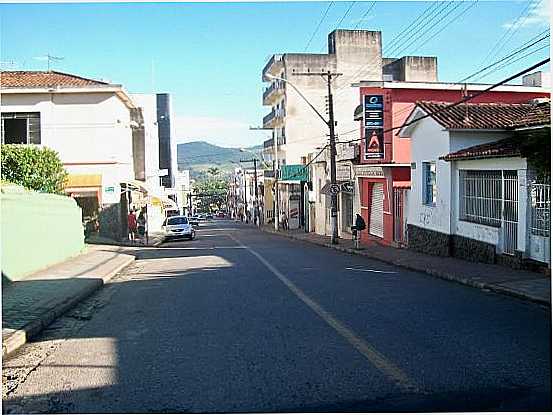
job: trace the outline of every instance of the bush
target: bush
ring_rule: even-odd
[[[1,162],[1,180],[20,185],[28,189],[48,193],[55,193],[59,194],[63,193],[65,183],[67,179],[67,174],[58,155],[54,150],[44,147],[40,147],[32,145],[6,144],[0,146]]]

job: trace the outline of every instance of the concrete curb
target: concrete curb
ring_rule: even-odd
[[[294,235],[285,234],[271,230],[259,228],[264,232],[280,236],[291,239],[329,248],[346,253],[362,256],[389,264],[395,265],[411,271],[422,272],[434,277],[472,287],[476,288],[489,290],[497,293],[514,297],[549,307],[551,307],[551,302],[538,297],[495,284],[489,284],[484,282],[476,281],[450,273],[438,271],[428,268],[415,266],[401,262],[401,260],[390,260],[372,255],[365,251],[358,251],[353,249],[336,246],[329,244],[302,238]]]
[[[2,357],[3,359],[10,355],[27,343],[28,340],[36,336],[52,323],[54,320],[62,315],[82,301],[86,299],[125,268],[135,261],[135,256],[130,256],[126,260],[100,279],[93,280],[88,286],[83,288],[78,294],[62,300],[51,309],[39,318],[30,322],[20,329],[16,330],[2,341]]]

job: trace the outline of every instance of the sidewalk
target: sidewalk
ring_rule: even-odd
[[[13,352],[26,343],[28,339],[38,334],[54,320],[98,289],[124,268],[134,261],[134,256],[123,254],[121,248],[103,245],[89,246],[86,252],[82,254],[31,275],[23,280],[13,282],[3,281],[2,292],[2,356],[5,357]]]
[[[406,249],[402,249],[380,245],[376,242],[370,245],[361,245],[361,250],[354,250],[353,241],[348,239],[339,239],[339,245],[330,245],[330,238],[313,233],[307,233],[302,230],[282,231],[276,232],[272,226],[263,226],[262,231],[280,235],[290,238],[332,248],[340,251],[363,256],[405,268],[410,270],[424,272],[433,276],[482,289],[486,289],[496,292],[520,298],[545,305],[551,306],[551,277],[542,274],[495,265],[470,262],[450,257],[440,257],[423,254]]]
[[[122,242],[109,238],[101,236],[96,234],[87,236],[85,240],[86,244],[102,245],[123,246],[130,247],[145,246],[156,247],[163,243],[165,236],[160,232],[155,232],[150,234],[148,240],[148,244],[146,245],[139,241],[134,242],[127,240]]]

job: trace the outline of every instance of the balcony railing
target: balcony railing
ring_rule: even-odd
[[[273,148],[274,146],[274,139],[272,138],[269,139],[264,141],[263,146],[265,148]],[[278,146],[286,144],[286,137],[284,136],[280,136],[278,137],[277,138],[277,146]]]
[[[274,109],[268,114],[263,118],[263,123],[264,127],[271,127],[271,124],[275,122],[277,119],[286,117],[285,116],[285,110],[281,108],[282,109]]]
[[[266,104],[269,100],[270,97],[274,94],[276,95],[277,93],[282,91],[283,90],[284,82],[278,80],[270,84],[267,88],[266,87],[263,93],[263,103]]]
[[[263,69],[262,74],[263,80],[265,81],[268,79],[265,79],[265,75],[269,70],[273,64],[282,62],[282,56],[284,56],[280,54],[276,54],[271,57]]]

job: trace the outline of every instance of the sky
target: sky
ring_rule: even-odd
[[[457,81],[504,56],[549,28],[549,0],[521,0],[499,1],[482,0],[433,2],[380,0],[375,2],[356,1],[312,2],[107,3],[0,4],[0,62],[3,70],[47,70],[47,63],[42,57],[48,53],[65,59],[52,64],[52,69],[120,84],[131,93],[165,92],[172,95],[177,142],[202,140],[227,147],[243,147],[259,144],[270,135],[265,131],[250,131],[249,126],[259,126],[270,108],[262,105],[261,71],[272,54],[290,52],[320,53],[326,50],[327,34],[336,28],[382,30],[384,52],[401,55],[429,55],[438,57],[438,76],[440,81]],[[527,50],[530,55],[484,77],[477,82],[499,81],[550,55],[549,47],[539,50],[546,43],[540,43]],[[421,26],[421,14],[429,19],[433,12],[444,8],[429,27]],[[420,31],[408,29],[403,37],[397,37],[412,23],[418,24]]]

